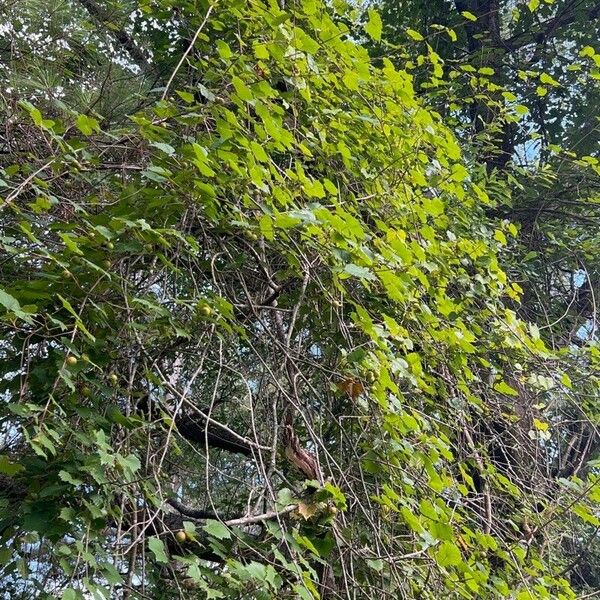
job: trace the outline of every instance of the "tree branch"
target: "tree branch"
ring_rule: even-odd
[[[77,0],[95,20],[101,24],[119,43],[128,53],[138,66],[145,68],[149,65],[149,59],[145,53],[136,45],[132,37],[123,28],[115,28],[111,15],[105,7],[99,5],[93,0]]]
[[[247,456],[252,456],[254,450],[270,451],[270,447],[258,445],[238,434],[223,424],[216,421],[198,409],[196,409],[199,414],[199,418],[194,418],[188,415],[184,415],[176,420],[177,429],[182,436],[189,441],[201,444],[207,443],[208,446],[222,449]]]
[[[292,504],[278,511],[269,511],[261,514],[248,516],[229,520],[224,522],[226,525],[231,526],[247,525],[277,518],[280,516],[290,513],[297,509],[297,504]]]
[[[219,517],[213,512],[189,507],[183,504],[177,500],[172,498],[166,500],[167,504],[168,504],[180,513],[191,518],[196,519],[216,519]]]
[[[592,20],[598,17],[600,10],[600,1],[598,1],[590,8],[582,8],[585,3],[580,0],[573,0],[562,11],[553,18],[539,24],[535,27],[526,32],[521,33],[501,42],[501,46],[507,50],[515,50],[533,43],[540,44],[554,36],[563,27],[570,25],[579,18],[583,20]]]

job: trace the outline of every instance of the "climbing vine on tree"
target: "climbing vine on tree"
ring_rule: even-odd
[[[70,88],[31,87],[21,79],[29,68],[52,69],[52,52],[27,54],[28,40],[14,32],[10,88],[0,96],[7,126],[0,162],[0,352],[2,359],[0,486],[0,575],[7,597],[116,598],[441,598],[577,598],[570,576],[569,547],[560,547],[566,525],[576,520],[583,532],[597,530],[598,491],[589,448],[572,447],[567,458],[560,450],[565,433],[552,419],[552,404],[573,389],[573,364],[516,313],[523,290],[503,269],[519,236],[518,226],[493,211],[510,194],[509,185],[473,160],[472,146],[453,131],[453,123],[418,95],[416,76],[385,56],[373,60],[359,38],[381,41],[382,21],[373,11],[359,33],[347,25],[352,8],[344,2],[229,0],[173,3],[157,0],[99,9],[94,2],[73,2],[60,16],[69,46],[57,52],[70,66]],[[591,347],[584,359],[590,391],[596,384],[598,353]],[[84,44],[89,25],[99,41],[94,51]],[[123,81],[139,95],[122,105]],[[91,94],[87,100],[73,90],[75,80]],[[558,471],[548,478],[539,465]]]

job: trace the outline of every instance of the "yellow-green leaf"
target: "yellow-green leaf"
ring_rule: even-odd
[[[232,80],[233,85],[238,96],[241,100],[248,101],[253,100],[254,96],[252,92],[245,84],[242,80],[234,76]]]
[[[558,86],[560,85],[558,81],[557,81],[548,74],[543,72],[540,76],[540,81],[542,84],[554,86]]]
[[[422,41],[425,39],[424,38],[419,32],[409,28],[406,32],[408,36],[417,41]]]
[[[506,382],[502,381],[497,383],[493,386],[494,390],[498,391],[498,392],[508,396],[517,396],[519,392],[510,386]]]
[[[100,127],[98,121],[94,118],[83,114],[79,114],[76,120],[76,126],[84,135],[88,136],[95,132],[100,132]]]
[[[366,32],[370,37],[376,41],[378,41],[381,39],[382,27],[382,21],[378,11],[371,9],[368,12],[369,18],[364,28]]]
[[[462,557],[458,546],[449,541],[445,541],[439,545],[439,546],[435,552],[435,557],[436,561],[439,565],[444,567],[461,565],[462,561]]]

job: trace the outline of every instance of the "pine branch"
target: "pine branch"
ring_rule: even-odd
[[[149,65],[149,60],[145,53],[137,46],[133,39],[124,29],[116,27],[111,19],[111,15],[107,9],[92,0],[77,0],[86,10],[94,20],[103,26],[119,43],[128,53],[138,66],[145,68]]]

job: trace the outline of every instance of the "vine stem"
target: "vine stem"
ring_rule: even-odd
[[[188,56],[196,42],[199,35],[205,26],[216,4],[216,3],[211,5],[208,9],[204,19],[196,31],[191,41],[171,75],[166,85],[163,93],[160,100],[165,100],[169,89],[177,73]]]

